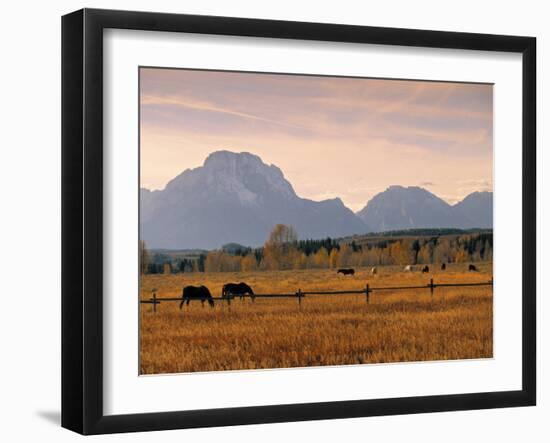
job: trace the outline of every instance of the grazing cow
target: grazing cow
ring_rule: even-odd
[[[409,265],[405,266],[405,267],[403,271],[406,272],[413,272],[413,267],[412,265]]]
[[[475,272],[478,271],[477,267],[475,265],[471,264],[469,264],[469,266],[468,270],[471,271]]]
[[[228,298],[236,295],[240,296],[241,301],[244,295],[249,294],[253,302],[255,300],[254,293],[251,287],[243,282],[238,283],[228,283],[223,286],[222,291],[222,298]]]
[[[429,268],[426,264],[422,269],[422,273],[427,273],[429,272]]]
[[[370,272],[371,272],[372,275],[376,275],[378,272],[377,267],[372,267]]]
[[[337,274],[341,273],[345,276],[346,275],[352,275],[352,277],[355,273],[355,270],[352,268],[341,268],[343,269],[338,269]]]
[[[444,263],[442,263],[441,268],[441,270],[446,270],[446,264]]]
[[[184,303],[189,304],[191,300],[200,300],[203,307],[204,305],[204,301],[208,301],[211,307],[214,307],[214,301],[211,294],[209,290],[206,286],[187,286],[183,288],[182,295],[182,300],[180,304],[180,311],[182,308]]]

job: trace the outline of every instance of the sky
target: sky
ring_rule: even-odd
[[[201,166],[209,153],[219,150],[246,151],[260,156],[265,163],[277,165],[300,197],[316,200],[338,197],[352,210],[359,211],[375,195],[391,185],[422,186],[452,204],[474,191],[493,190],[493,86],[486,84],[476,84],[396,80],[173,69],[140,68],[140,132],[141,186],[150,189],[163,189],[167,182],[186,169]]]

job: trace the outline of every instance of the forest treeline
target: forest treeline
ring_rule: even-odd
[[[277,224],[262,248],[250,248],[235,244],[226,245],[219,250],[209,251],[189,257],[173,257],[167,254],[148,252],[145,243],[140,242],[140,273],[217,272],[225,272],[353,267],[388,265],[395,265],[491,261],[493,253],[493,236],[491,232],[482,232],[452,235],[415,237],[362,239],[361,241],[340,241],[329,238],[318,240],[298,240],[294,228],[287,225]]]

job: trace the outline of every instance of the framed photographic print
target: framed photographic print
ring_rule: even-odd
[[[535,405],[536,399],[536,274],[535,79],[536,42],[534,38],[250,19],[84,9],[62,17],[62,159],[63,163],[62,426],[84,434],[93,434]]]

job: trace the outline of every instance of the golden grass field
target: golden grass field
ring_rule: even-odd
[[[273,368],[457,359],[491,358],[493,353],[493,299],[491,286],[459,288],[436,288],[432,299],[429,289],[375,292],[370,295],[370,304],[366,303],[365,295],[306,296],[300,309],[296,299],[255,299],[233,300],[229,307],[226,302],[217,301],[213,309],[194,300],[180,311],[178,302],[161,302],[154,314],[151,304],[140,304],[140,374],[147,374]],[[432,276],[436,283],[484,282],[492,278],[492,263],[475,264],[481,272],[467,272],[467,264],[450,264],[445,271],[404,273],[401,266],[378,267],[379,275],[372,276],[367,268],[356,268],[355,276],[336,275],[335,270],[327,269],[226,273],[189,273],[166,275],[143,275],[141,281],[141,299],[149,299],[153,288],[157,289],[157,297],[179,297],[184,285],[206,285],[214,297],[219,297],[224,283],[245,281],[258,293],[294,293],[299,287],[302,291],[359,290],[368,282],[371,287],[425,285]]]

